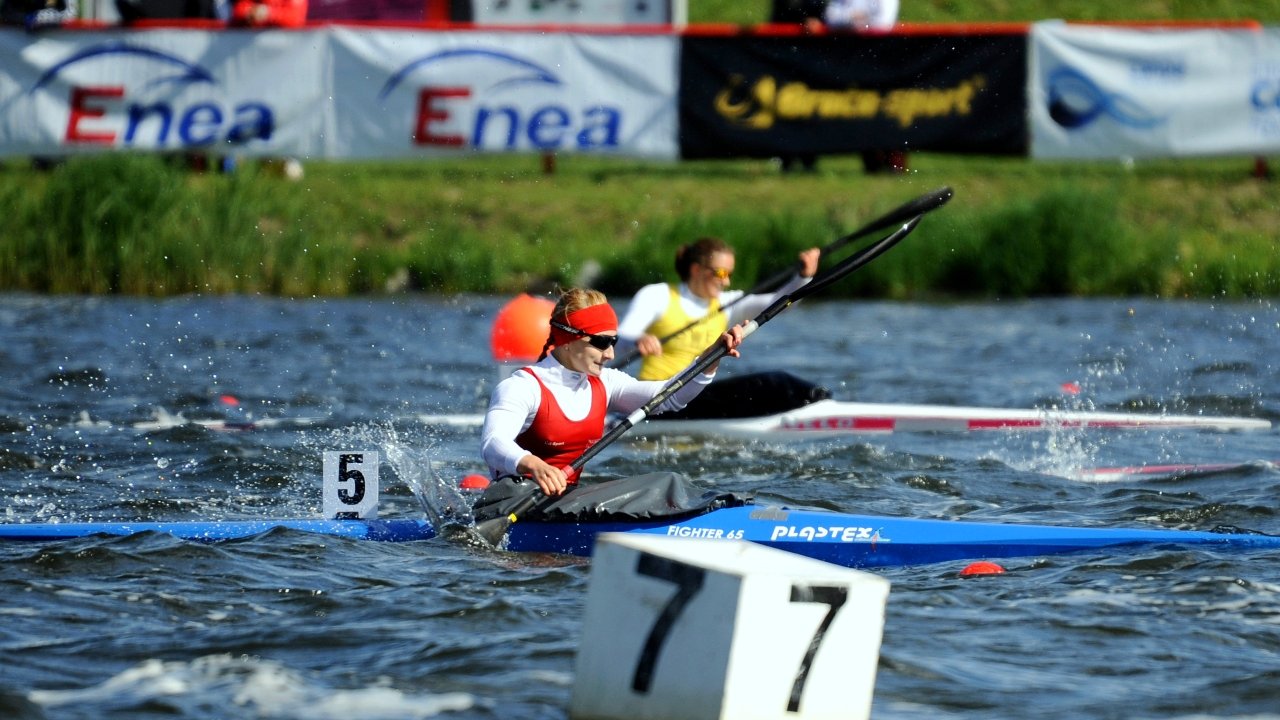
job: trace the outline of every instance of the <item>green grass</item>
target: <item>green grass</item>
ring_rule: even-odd
[[[916,153],[906,176],[867,176],[854,157],[824,157],[817,173],[783,175],[768,160],[662,163],[577,156],[560,157],[555,174],[543,174],[538,157],[483,156],[462,161],[312,162],[297,184],[250,164],[234,175],[192,174],[174,158],[118,155],[75,159],[46,174],[13,160],[0,165],[0,289],[61,293],[264,293],[301,296],[379,292],[388,289],[505,293],[590,282],[613,294],[628,294],[643,283],[672,278],[673,249],[702,234],[720,234],[737,246],[740,285],[787,266],[800,248],[824,244],[913,197],[950,184],[956,199],[928,217],[914,236],[833,290],[837,294],[899,298],[944,296],[1143,295],[1166,297],[1247,297],[1280,295],[1280,258],[1272,239],[1280,218],[1272,183],[1252,178],[1250,158],[1140,162],[1131,169],[1114,162],[1051,163],[1015,158],[956,157]],[[907,22],[1001,22],[1059,18],[1077,20],[1251,19],[1280,24],[1280,0],[1149,0],[1117,4],[1100,0],[904,0],[900,19]],[[754,24],[768,20],[770,0],[692,0],[690,21]]]
[[[911,156],[912,171],[902,176],[867,176],[856,158],[824,157],[816,174],[781,174],[769,161],[662,163],[583,157],[560,157],[555,174],[544,174],[534,156],[490,157],[462,163],[312,163],[297,184],[249,167],[234,175],[193,174],[165,158],[126,155],[76,159],[42,175],[10,162],[0,174],[0,198],[9,209],[0,256],[0,288],[37,292],[150,294],[263,293],[303,296],[379,292],[390,287],[436,292],[510,293],[589,281],[612,294],[628,294],[641,284],[674,277],[670,259],[676,246],[704,234],[722,235],[738,248],[739,282],[744,286],[789,264],[800,249],[829,242],[918,195],[949,184],[956,198],[928,217],[914,236],[833,290],[835,295],[910,298],[945,296],[1138,295],[1169,297],[1245,297],[1280,295],[1280,258],[1270,237],[1280,218],[1271,183],[1251,177],[1249,159],[1142,162],[1129,169],[1119,163],[1034,163],[1015,158],[964,158],[920,153]]]

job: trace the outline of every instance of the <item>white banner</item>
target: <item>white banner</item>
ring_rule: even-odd
[[[1047,22],[1032,26],[1028,82],[1033,158],[1064,158],[1161,157],[1268,154],[1280,150],[1280,35],[1274,30],[1256,31],[1241,29],[1144,30]]]
[[[0,155],[57,155],[108,150],[205,151],[250,155],[340,158],[458,155],[474,151],[596,153],[675,159],[678,155],[676,102],[678,38],[670,35],[607,35],[516,33],[452,33],[330,27],[296,31],[125,30],[28,34],[18,30],[0,29]]]
[[[334,27],[333,34],[335,141],[347,156],[431,156],[475,152],[547,151],[614,154],[673,159],[678,155],[678,123],[676,107],[678,38],[672,36],[515,33],[421,33]]]
[[[34,36],[19,32],[0,32],[0,154],[60,154],[111,149],[174,150],[220,150],[261,154],[310,155],[319,150],[327,97],[323,75],[316,70],[325,66],[324,36],[310,33],[226,31],[213,32],[170,29],[126,32],[48,32]]]

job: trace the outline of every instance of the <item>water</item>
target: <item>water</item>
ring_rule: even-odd
[[[487,552],[445,540],[383,545],[279,531],[241,541],[206,546],[153,535],[0,546],[0,718],[564,718],[590,565],[582,559]],[[497,375],[488,356],[489,323],[504,299],[480,297],[305,301],[257,298],[102,299],[0,296],[0,512],[3,522],[297,517],[318,516],[322,451],[377,448],[384,453],[382,517],[422,516],[421,499],[435,506],[457,500],[431,473],[452,479],[479,470],[475,430],[423,426],[414,414],[480,412]],[[1228,554],[1154,547],[1144,550],[1009,560],[1006,575],[962,580],[954,563],[879,571],[893,583],[872,715],[878,718],[1131,718],[1276,716],[1280,709],[1280,553]],[[832,388],[837,398],[869,401],[1240,414],[1280,421],[1280,312],[1270,304],[1055,300],[967,304],[807,303],[790,310],[751,338],[732,371],[783,368]],[[1280,460],[1274,432],[1060,432],[870,436],[784,445],[670,441],[620,442],[602,454],[588,471],[617,475],[672,468],[712,485],[778,501],[871,514],[1009,521],[1208,529],[1220,523],[1279,533],[1277,467],[1265,461],[1219,472],[1096,483],[1067,479],[1073,470],[1099,466]],[[179,420],[281,421],[242,432],[213,429]]]

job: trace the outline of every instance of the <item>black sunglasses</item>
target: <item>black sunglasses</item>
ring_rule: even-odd
[[[557,321],[552,321],[550,324],[558,329],[586,338],[590,345],[595,348],[602,351],[606,350],[615,346],[619,338],[615,335],[605,335],[591,334]]]

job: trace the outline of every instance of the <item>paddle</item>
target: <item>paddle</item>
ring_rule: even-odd
[[[777,299],[758,315],[743,326],[743,339],[755,332],[758,328],[797,302],[831,285],[874,259],[910,234],[920,222],[921,216],[917,215],[895,232],[842,261],[829,270],[814,277],[811,282]],[[645,418],[697,375],[722,358],[729,351],[717,341],[643,406],[615,425],[568,466],[574,470],[579,470],[592,458]],[[530,492],[505,516],[489,519],[476,524],[475,533],[493,546],[498,546],[511,524],[546,498],[536,483],[529,482]]]
[[[886,214],[821,248],[820,255],[826,257],[853,241],[875,232],[897,225],[944,205],[953,195],[952,188],[945,186],[939,189],[911,200]],[[720,312],[725,312],[746,296],[770,292],[781,286],[794,274],[803,269],[803,264],[798,261],[790,267],[758,283],[745,293],[720,308]],[[660,343],[664,343],[715,315],[709,313],[658,339]],[[641,356],[637,348],[621,358],[614,361],[611,366],[622,369]]]

